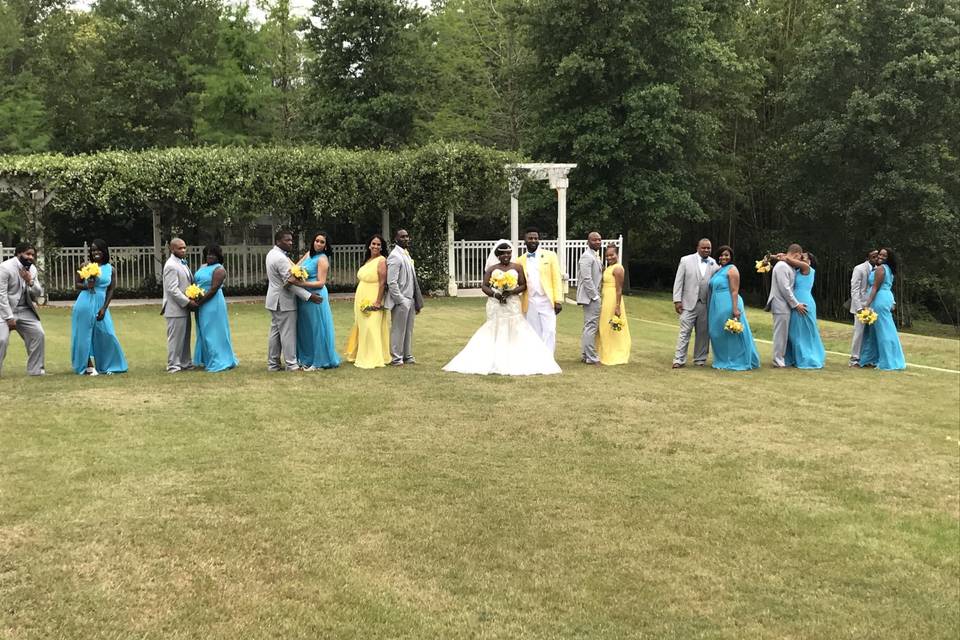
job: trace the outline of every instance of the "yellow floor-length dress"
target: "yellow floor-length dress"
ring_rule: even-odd
[[[622,298],[620,308],[620,317],[624,324],[620,331],[615,331],[608,322],[614,317],[614,312],[617,302],[616,282],[614,276],[614,270],[622,267],[619,263],[606,268],[602,275],[601,307],[597,339],[598,354],[602,365],[616,365],[628,363],[631,349],[631,339],[625,303],[626,299]]]
[[[348,337],[344,351],[347,360],[354,363],[356,367],[368,369],[384,366],[391,361],[389,335],[389,315],[383,310],[364,313],[360,308],[365,304],[373,304],[377,301],[379,289],[378,265],[386,259],[381,256],[364,264],[357,272],[358,283],[354,303],[354,313],[355,321]]]

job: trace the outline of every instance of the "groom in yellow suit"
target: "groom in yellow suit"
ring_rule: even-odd
[[[539,230],[529,227],[525,232],[526,252],[517,260],[524,270],[527,287],[521,298],[522,309],[528,322],[547,346],[551,353],[555,351],[556,333],[556,315],[560,313],[565,294],[559,261],[556,253],[539,248]]]

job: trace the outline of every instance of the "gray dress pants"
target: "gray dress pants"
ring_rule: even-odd
[[[773,365],[776,367],[785,367],[785,362],[784,358],[788,342],[788,336],[791,313],[773,313]]]
[[[582,306],[583,308],[583,328],[581,338],[581,356],[584,361],[591,364],[599,362],[599,359],[596,347],[596,343],[601,305],[601,301],[598,299]]]
[[[175,372],[194,368],[190,346],[191,336],[191,316],[166,318],[167,330],[167,349],[168,357],[167,372]]]
[[[27,373],[32,376],[43,375],[45,363],[45,334],[39,319],[31,312],[27,311],[20,313],[19,308],[13,312],[16,320],[16,331],[24,342],[27,353]],[[0,373],[2,373],[2,367],[6,354],[11,332],[5,320],[0,322]]]
[[[707,359],[709,351],[709,335],[707,307],[704,302],[698,301],[693,311],[684,309],[680,315],[680,331],[677,342],[675,356],[673,362],[681,365],[686,363],[691,332],[695,331],[694,358],[695,364],[704,365]]]
[[[849,361],[851,365],[858,365],[859,363],[865,327],[865,325],[854,315],[854,323],[850,357]]]
[[[416,314],[414,309],[413,300],[396,303],[391,312],[390,348],[391,354],[391,364],[412,363],[416,360],[412,354],[413,331]]]
[[[297,310],[289,311],[271,311],[271,323],[268,338],[268,369],[272,371],[279,371],[283,368],[289,371],[294,371],[299,369],[297,357]],[[284,367],[281,367],[281,353],[283,358]]]

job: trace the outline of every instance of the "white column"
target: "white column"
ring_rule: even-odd
[[[390,234],[390,215],[388,210],[384,210],[382,213],[381,226],[381,233],[386,241],[389,243],[392,240]]]
[[[511,210],[510,215],[511,235],[510,239],[513,247],[515,261],[519,257],[518,251],[520,246],[519,237],[519,196],[522,186],[522,179],[520,175],[516,173],[510,173],[508,176],[508,184],[511,197]]]
[[[30,192],[32,203],[33,220],[32,220],[35,236],[35,247],[37,255],[35,265],[39,273],[45,276],[46,272],[45,237],[45,232],[43,214],[43,210],[53,198],[54,194],[53,190],[47,191],[41,188]],[[46,301],[46,296],[42,296],[37,301],[38,304],[45,305]]]
[[[448,280],[448,295],[454,297],[458,297],[458,287],[455,275],[455,254],[454,243],[455,239],[454,234],[454,214],[452,210],[447,213],[447,246]]]
[[[153,235],[153,271],[155,280],[158,284],[162,284],[163,249],[161,245],[161,238],[160,215],[158,210],[155,206],[151,206]]]
[[[567,266],[566,243],[567,228],[566,221],[567,214],[566,199],[566,193],[568,185],[568,180],[565,176],[551,179],[551,186],[555,188],[557,192],[557,207],[558,215],[557,224],[558,232],[557,236],[558,242],[558,255],[563,281],[564,294],[566,295],[567,284],[569,276]]]

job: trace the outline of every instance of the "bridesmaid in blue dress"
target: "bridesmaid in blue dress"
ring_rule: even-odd
[[[297,354],[301,367],[308,371],[338,367],[341,361],[335,347],[335,337],[332,312],[330,306],[326,282],[329,269],[329,257],[332,251],[328,236],[325,232],[319,232],[314,235],[308,252],[304,255],[299,264],[308,272],[307,280],[301,286],[320,296],[322,300],[318,303],[298,299],[297,334]]]
[[[90,245],[89,254],[90,261],[99,264],[101,273],[98,277],[82,280],[78,277],[76,285],[80,292],[72,311],[71,365],[76,374],[89,375],[124,373],[128,367],[123,351],[117,338],[108,307],[111,303],[115,288],[113,276],[113,267],[110,263],[109,250],[106,242],[96,238]]]
[[[816,304],[812,291],[815,280],[815,258],[811,253],[803,252],[800,260],[795,260],[784,254],[777,257],[784,260],[797,270],[794,286],[794,294],[798,302],[806,305],[806,314],[801,314],[795,309],[791,313],[788,335],[788,343],[784,357],[785,365],[803,369],[820,369],[824,367],[826,353],[819,331],[816,312]]]
[[[728,246],[721,246],[717,260],[721,267],[712,277],[709,283],[710,297],[708,312],[709,333],[713,351],[713,368],[731,370],[747,370],[759,368],[760,360],[739,292],[740,276],[738,269],[733,263],[733,250]],[[726,331],[723,326],[731,318],[740,321],[743,326],[743,332],[738,334]]]
[[[223,264],[223,254],[220,246],[214,244],[203,248],[207,264],[195,272],[195,283],[205,291],[204,296],[200,299],[196,317],[197,335],[193,361],[198,366],[204,367],[207,372],[218,372],[234,368],[239,362],[233,350],[226,302],[222,290],[226,275]]]
[[[906,368],[906,364],[893,315],[896,305],[892,289],[897,264],[895,255],[892,250],[885,248],[880,250],[878,257],[878,265],[868,278],[868,283],[871,287],[866,305],[877,313],[877,320],[871,325],[865,326],[860,362],[861,367],[875,367],[882,370],[902,370]]]

